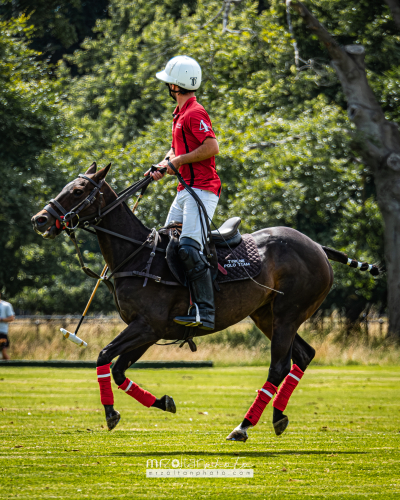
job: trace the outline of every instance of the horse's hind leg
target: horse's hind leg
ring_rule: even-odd
[[[296,333],[291,350],[291,357],[293,361],[293,364],[285,378],[273,402],[273,423],[275,432],[277,435],[281,435],[287,427],[289,422],[288,417],[283,413],[295,389],[303,376],[306,369],[314,357],[315,355],[315,350]]]
[[[271,400],[277,392],[280,384],[291,372],[291,361],[294,341],[296,334],[297,328],[301,322],[296,316],[296,313],[285,308],[284,304],[276,303],[275,304],[266,306],[252,315],[257,326],[264,332],[267,337],[271,339],[271,363],[267,380],[263,387],[259,390],[256,399],[248,411],[242,423],[229,435],[227,439],[232,440],[240,440],[244,441],[248,438],[247,431],[249,428],[257,424],[266,406]],[[273,421],[275,432],[279,435],[284,431],[288,424],[288,419],[277,409]]]
[[[294,364],[295,364],[304,372],[311,362],[314,357],[316,352],[314,348],[307,343],[297,332],[293,343],[292,354],[292,359]]]

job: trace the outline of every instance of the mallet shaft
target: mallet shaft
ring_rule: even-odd
[[[137,199],[133,208],[132,207],[132,212],[134,213],[143,195],[141,194],[140,194]]]
[[[88,302],[84,311],[77,326],[75,331],[75,335],[76,335],[83,321],[86,314],[95,295],[99,286],[101,280],[100,278],[97,282]],[[108,267],[106,263],[103,269],[100,276],[103,277],[107,271]]]
[[[99,279],[96,284],[94,289],[92,293],[85,309],[82,315],[83,316],[85,316],[94,297],[100,284],[101,280]],[[107,271],[108,268],[107,264],[106,264],[103,269],[100,276],[103,277]]]
[[[85,309],[79,322],[75,331],[75,336],[78,331],[80,327],[94,297],[100,284],[101,280],[99,279],[96,284],[87,304]],[[133,214],[134,213],[140,201],[143,196],[143,192],[138,197],[132,210]],[[106,273],[108,268],[107,263],[104,267],[100,276],[103,277]]]

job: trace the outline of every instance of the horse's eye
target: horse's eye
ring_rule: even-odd
[[[83,194],[83,190],[77,189],[79,190],[75,190],[74,193],[74,195],[78,197],[82,195]]]

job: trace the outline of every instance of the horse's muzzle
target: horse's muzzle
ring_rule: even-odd
[[[46,239],[52,239],[56,237],[59,232],[56,227],[54,217],[50,216],[46,211],[42,211],[32,217],[31,221],[33,228],[37,233],[41,235]]]

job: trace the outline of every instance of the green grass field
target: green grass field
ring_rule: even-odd
[[[153,409],[146,409],[121,391],[115,391],[116,407],[123,417],[115,431],[107,432],[99,396],[95,371],[83,369],[5,368],[0,365],[0,419],[1,439],[0,498],[46,499],[51,498],[128,499],[143,498],[160,499],[207,498],[230,499],[254,498],[305,499],[311,498],[392,499],[400,497],[400,367],[317,367],[309,369],[293,396],[287,411],[291,425],[281,438],[275,436],[271,423],[272,407],[268,407],[247,443],[227,442],[225,437],[240,421],[266,378],[267,368],[247,367],[177,370],[129,370],[129,377],[158,396],[166,393],[174,397],[178,410],[176,416]],[[147,479],[145,472],[147,459],[177,459],[189,466],[197,459],[212,464],[247,465],[254,469],[254,479]]]

